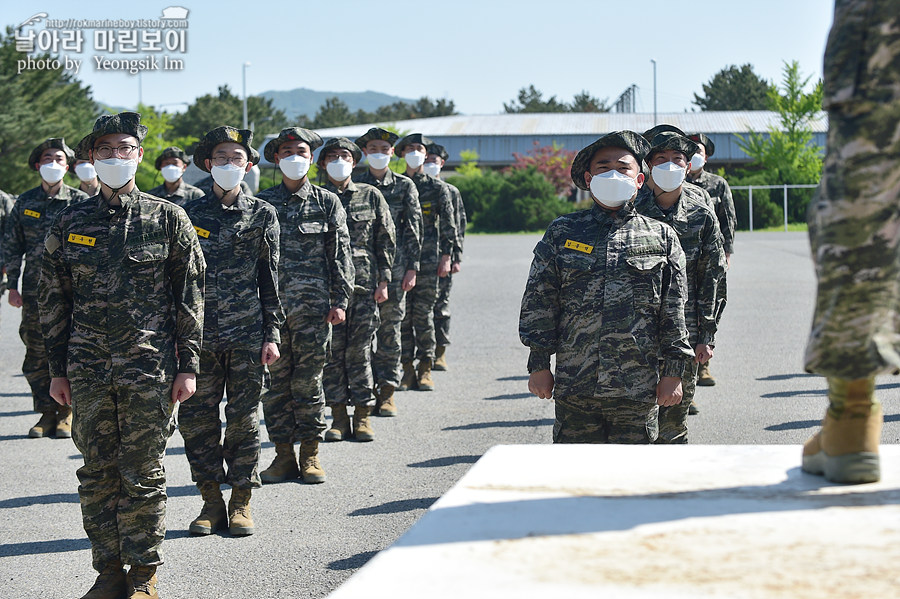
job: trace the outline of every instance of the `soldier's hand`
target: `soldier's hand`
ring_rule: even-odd
[[[52,398],[60,405],[67,406],[71,406],[71,389],[69,381],[67,377],[52,377],[49,392]]]
[[[178,373],[173,384],[171,395],[172,402],[182,402],[190,398],[196,392],[196,375],[193,373]]]
[[[8,301],[9,305],[17,308],[21,308],[23,304],[22,298],[19,292],[15,289],[9,289]]]
[[[416,271],[411,269],[406,271],[406,273],[401,283],[401,287],[403,291],[409,291],[415,287],[416,283]]]
[[[730,269],[731,261],[731,254],[726,254],[726,271]]]
[[[381,282],[376,289],[374,296],[374,301],[379,304],[385,302],[388,298],[388,293],[387,282]]]
[[[669,407],[681,403],[683,395],[681,377],[662,377],[656,387],[657,405],[664,407]]]
[[[551,399],[554,386],[554,378],[550,370],[539,370],[530,374],[528,384],[528,388],[531,393],[542,399]]]
[[[707,344],[699,344],[695,346],[695,355],[694,362],[697,363],[703,364],[713,357],[713,347]]]
[[[450,274],[451,268],[451,258],[449,254],[445,254],[441,256],[437,271],[437,273],[440,278],[444,278]]]
[[[261,357],[261,365],[268,365],[273,363],[280,358],[280,352],[276,343],[272,342],[266,342],[262,344]]]
[[[451,266],[451,274],[455,274],[460,272],[461,268],[461,263],[459,262],[453,262]]]
[[[345,310],[341,308],[331,308],[328,314],[325,321],[333,325],[340,324],[344,322],[346,318]]]

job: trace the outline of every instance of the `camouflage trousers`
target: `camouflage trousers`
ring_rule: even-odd
[[[259,405],[267,373],[260,361],[260,349],[233,349],[214,353],[203,348],[200,358],[200,374],[197,379],[197,392],[188,400],[180,405],[178,416],[178,426],[184,441],[193,481],[197,483],[208,481],[228,484],[233,488],[256,488],[261,486],[258,470],[260,447],[259,422]],[[225,420],[226,424],[223,444],[220,415],[220,405],[226,392]]]
[[[682,380],[683,397],[681,403],[667,407],[661,407],[659,411],[659,436],[655,444],[688,444],[688,431],[687,427],[688,411],[695,394],[698,368],[698,364],[691,362],[691,371],[688,381]]]
[[[450,345],[449,333],[450,331],[450,319],[449,298],[452,285],[452,275],[448,275],[447,277],[439,278],[439,286],[438,293],[434,309],[434,320],[436,343],[437,346],[446,346]]]
[[[378,310],[372,291],[354,293],[350,299],[344,323],[333,326],[330,357],[324,369],[324,388],[327,405],[343,404],[350,405],[374,405],[373,388],[373,377],[371,363],[373,338],[378,325]]]
[[[401,369],[401,327],[406,311],[406,293],[401,286],[406,269],[404,264],[395,264],[391,281],[388,286],[388,300],[378,305],[378,310],[380,322],[376,332],[376,348],[372,355],[372,366],[374,379],[377,386],[389,384],[396,388],[400,385]]]
[[[435,347],[434,306],[437,298],[438,286],[437,266],[433,264],[422,265],[422,269],[417,274],[417,282],[415,287],[406,294],[406,311],[401,328],[402,361],[410,362],[416,359],[433,359],[435,354]]]
[[[297,305],[287,311],[285,323],[281,329],[280,359],[270,366],[271,378],[271,388],[263,397],[263,409],[269,439],[274,443],[294,443],[304,440],[323,440],[326,428],[325,415],[325,399],[322,380],[332,326],[325,321],[325,316],[317,312],[304,310],[303,306]]]
[[[158,565],[162,563],[161,547],[166,531],[166,480],[163,460],[167,442],[174,429],[171,395],[172,380],[161,382],[158,376],[147,374],[126,377],[120,382],[105,383],[87,368],[83,372],[69,364],[73,416],[72,437],[85,462],[77,471],[84,528],[91,543],[93,568],[100,571],[112,560],[132,565]]]
[[[31,388],[33,399],[33,407],[35,412],[55,412],[59,406],[52,398],[49,393],[50,384],[49,363],[40,324],[37,296],[23,295],[23,302],[19,335],[25,346],[25,357],[23,362],[22,371]]]
[[[555,400],[555,421],[553,429],[553,443],[633,444],[651,444],[658,438],[658,407],[655,403],[634,401],[622,399],[605,399],[593,397],[569,397]]]
[[[900,98],[895,94],[893,101],[880,103],[851,101],[829,110],[829,125],[822,179],[808,210],[809,235],[818,283],[815,312],[805,357],[805,370],[828,376],[852,380],[900,370],[900,192],[900,138],[896,133],[900,124]]]

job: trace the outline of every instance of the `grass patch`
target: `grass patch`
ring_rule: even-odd
[[[808,232],[808,225],[805,223],[789,223],[787,231],[790,232]],[[763,228],[754,228],[754,232],[785,232],[784,224],[776,226]],[[740,232],[748,233],[748,230],[744,230]]]

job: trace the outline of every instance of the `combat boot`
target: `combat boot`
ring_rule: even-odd
[[[700,411],[696,401],[696,398],[692,398],[690,404],[688,408],[688,414],[691,415],[696,415],[700,413]]]
[[[829,397],[832,403],[826,413],[821,430],[804,444],[802,456],[802,469],[808,473],[822,475],[831,482],[849,484],[876,482],[880,479],[880,463],[878,450],[883,420],[881,405],[874,400],[874,379],[863,379],[851,381],[829,378]]]
[[[263,483],[269,484],[281,482],[287,479],[297,478],[300,474],[297,464],[292,443],[275,443],[276,457],[268,468],[260,472],[260,477]]]
[[[299,464],[303,482],[307,484],[317,484],[325,482],[325,472],[322,468],[318,458],[318,440],[301,441],[300,450]]]
[[[434,362],[432,368],[433,371],[447,371],[448,367],[446,359],[446,346],[439,345],[436,346],[435,357]]]
[[[710,371],[709,361],[698,365],[698,373],[697,386],[715,386],[716,382]]]
[[[383,417],[393,417],[397,415],[397,410],[395,402],[394,386],[389,384],[384,384],[381,387],[377,395],[378,401],[376,414]]]
[[[204,502],[199,515],[189,526],[189,530],[192,534],[203,535],[209,535],[224,525],[227,520],[226,508],[219,483],[212,481],[203,481],[197,484]]]
[[[369,406],[365,405],[357,405],[354,407],[353,422],[353,433],[356,440],[362,442],[373,441],[375,437],[369,418],[371,410]]]
[[[228,506],[228,513],[229,531],[231,535],[238,536],[250,535],[254,533],[254,523],[252,519],[250,505],[251,489],[233,488],[231,494]]]
[[[342,441],[350,438],[351,434],[351,426],[346,404],[335,404],[331,406],[332,418],[332,424],[330,429],[326,431],[325,438],[326,441]]]
[[[56,438],[71,438],[72,411],[70,406],[60,406],[57,410],[57,423],[55,435]]]
[[[39,420],[29,431],[28,436],[34,438],[49,437],[55,431],[57,424],[57,416],[55,408],[53,411],[43,412]]]
[[[160,599],[156,590],[157,580],[156,572],[157,566],[138,566],[136,565],[131,567],[127,577],[128,586],[127,591],[127,599]]]
[[[417,369],[417,390],[422,391],[434,391],[434,383],[431,374],[433,361],[430,359],[420,359]]]
[[[417,384],[416,371],[412,361],[402,362],[403,372],[399,387],[396,389],[399,391],[403,391],[415,389]]]
[[[123,565],[120,561],[114,561],[108,563],[100,573],[97,578],[94,584],[87,593],[80,599],[120,599],[125,595],[128,585]]]

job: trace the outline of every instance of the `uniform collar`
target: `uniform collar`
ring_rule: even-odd
[[[609,222],[623,222],[631,218],[634,214],[634,202],[630,201],[617,210],[609,210],[601,207],[597,202],[592,200],[592,214],[595,220],[602,224]]]
[[[229,206],[222,204],[221,199],[217,197],[214,193],[210,193],[208,197],[210,202],[215,206],[219,206],[223,211],[247,211],[249,207],[249,203],[243,191],[239,190],[238,195],[234,203]]]
[[[358,188],[355,182],[351,179],[348,185],[343,191],[339,191],[335,185],[329,179],[324,186],[326,189],[340,196],[350,193],[356,192]]]

